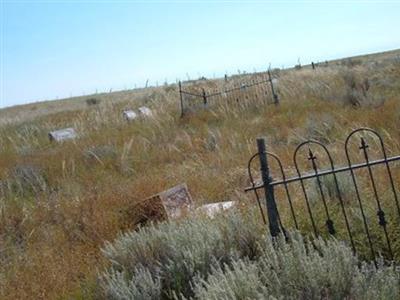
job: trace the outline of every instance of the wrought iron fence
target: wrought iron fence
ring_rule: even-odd
[[[286,228],[292,226],[298,230],[306,229],[312,232],[315,236],[326,235],[338,236],[348,241],[355,253],[362,247],[369,248],[367,256],[376,261],[377,251],[377,244],[386,257],[392,260],[394,256],[393,245],[399,250],[400,236],[400,209],[398,191],[400,180],[393,175],[391,163],[400,161],[400,155],[388,157],[387,150],[382,138],[377,131],[367,128],[361,128],[351,132],[346,139],[344,145],[346,166],[336,167],[330,151],[325,145],[318,141],[310,140],[305,141],[298,145],[293,156],[295,176],[287,177],[286,172],[280,159],[276,154],[266,151],[265,138],[257,139],[258,152],[251,157],[248,163],[248,169],[251,186],[244,191],[254,191],[264,222],[267,223],[260,199],[259,191],[264,190],[268,220],[271,235],[276,236],[282,233],[286,235]],[[261,182],[256,182],[253,176],[253,162],[259,161],[261,176]],[[270,166],[272,162],[276,164],[280,179],[273,178]],[[280,196],[287,198],[287,203],[280,201],[276,195],[280,186]],[[319,158],[325,156],[325,168],[320,168],[321,162]],[[304,172],[305,163],[311,166],[311,172]],[[362,162],[354,163],[356,155],[362,158]],[[379,152],[380,158],[372,159]],[[282,218],[282,212],[286,212],[286,218]],[[298,188],[292,188],[297,182]],[[327,178],[331,178],[327,185]]]
[[[245,95],[251,88],[255,94],[255,98],[260,94],[267,95],[270,89],[272,101],[275,105],[279,103],[279,98],[274,87],[274,79],[269,69],[266,74],[266,78],[264,74],[260,80],[253,80],[243,83],[237,84],[232,87],[219,90],[206,91],[206,88],[202,87],[197,87],[191,90],[184,90],[180,81],[178,82],[179,89],[181,112],[182,117],[187,111],[194,110],[201,108],[206,108],[210,106],[210,104],[228,102],[239,102],[243,94],[248,99],[249,97]],[[227,77],[225,77],[225,82],[227,81]]]

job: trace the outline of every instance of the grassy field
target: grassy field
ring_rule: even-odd
[[[398,155],[400,151],[400,50],[390,52],[335,61],[314,70],[308,65],[299,69],[275,70],[273,75],[278,77],[277,92],[280,97],[280,106],[266,105],[249,97],[243,97],[239,104],[215,104],[207,110],[195,111],[180,119],[179,96],[176,85],[95,95],[8,108],[0,111],[0,299],[62,299],[99,297],[98,274],[110,266],[109,258],[101,253],[106,241],[113,241],[119,233],[135,229],[141,217],[138,203],[149,196],[186,181],[196,205],[213,202],[235,200],[247,205],[250,211],[255,204],[253,195],[243,193],[244,188],[249,185],[247,173],[247,161],[256,150],[255,138],[266,136],[269,149],[279,155],[290,174],[294,175],[292,155],[297,144],[310,137],[326,143],[338,164],[344,164],[343,141],[351,130],[360,127],[370,127],[379,131],[385,140],[389,155]],[[79,136],[77,140],[59,144],[49,142],[47,135],[50,130],[74,126]],[[154,111],[155,117],[128,123],[122,118],[122,109],[135,108],[143,105],[150,107]],[[400,257],[400,234],[394,230],[391,234],[395,240],[396,260]],[[213,89],[224,86],[223,79],[205,83],[206,88]],[[400,180],[400,169],[397,164],[392,170],[398,188]],[[366,193],[370,200],[370,212],[375,213],[372,198],[366,186]],[[85,102],[89,97],[100,100],[99,104],[89,105]],[[301,221],[303,233],[309,230],[305,216]],[[384,176],[377,177],[384,195]],[[198,294],[213,298],[198,286]],[[252,267],[247,265],[236,267],[247,270]],[[238,76],[233,79],[240,83],[243,77]],[[285,219],[285,205],[280,203]],[[349,199],[349,206],[355,204],[353,199]],[[213,274],[218,278],[218,269]],[[362,238],[357,242],[362,246]]]

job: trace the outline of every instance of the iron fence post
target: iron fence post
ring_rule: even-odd
[[[180,99],[181,111],[181,117],[183,117],[184,113],[183,100],[182,89],[181,85],[181,81],[180,80],[178,84],[179,88]]]
[[[279,224],[279,217],[277,207],[274,196],[274,188],[270,183],[272,182],[272,178],[270,177],[267,156],[266,152],[265,139],[263,138],[257,138],[257,144],[260,163],[260,168],[263,184],[265,194],[267,211],[268,218],[270,231],[273,237],[278,236],[281,230]]]

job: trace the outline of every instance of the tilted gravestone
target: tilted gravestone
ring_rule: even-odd
[[[161,199],[169,217],[175,218],[182,216],[182,214],[191,210],[193,205],[193,201],[186,184],[181,184],[170,189],[160,194]]]
[[[50,141],[63,142],[61,141],[70,140],[77,138],[77,134],[74,128],[67,128],[63,129],[52,131],[48,134]]]
[[[173,219],[178,218],[182,216],[187,212],[192,211],[193,203],[192,198],[185,183],[179,185],[148,198],[147,200],[151,203],[157,202],[162,204],[168,218]]]

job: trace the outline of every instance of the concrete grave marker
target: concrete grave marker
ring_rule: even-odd
[[[123,116],[126,121],[131,121],[137,118],[138,117],[137,113],[132,110],[126,110],[124,111],[123,112]]]
[[[50,141],[63,142],[61,141],[69,140],[77,138],[77,133],[76,133],[74,128],[67,128],[63,129],[52,131],[48,134]]]

